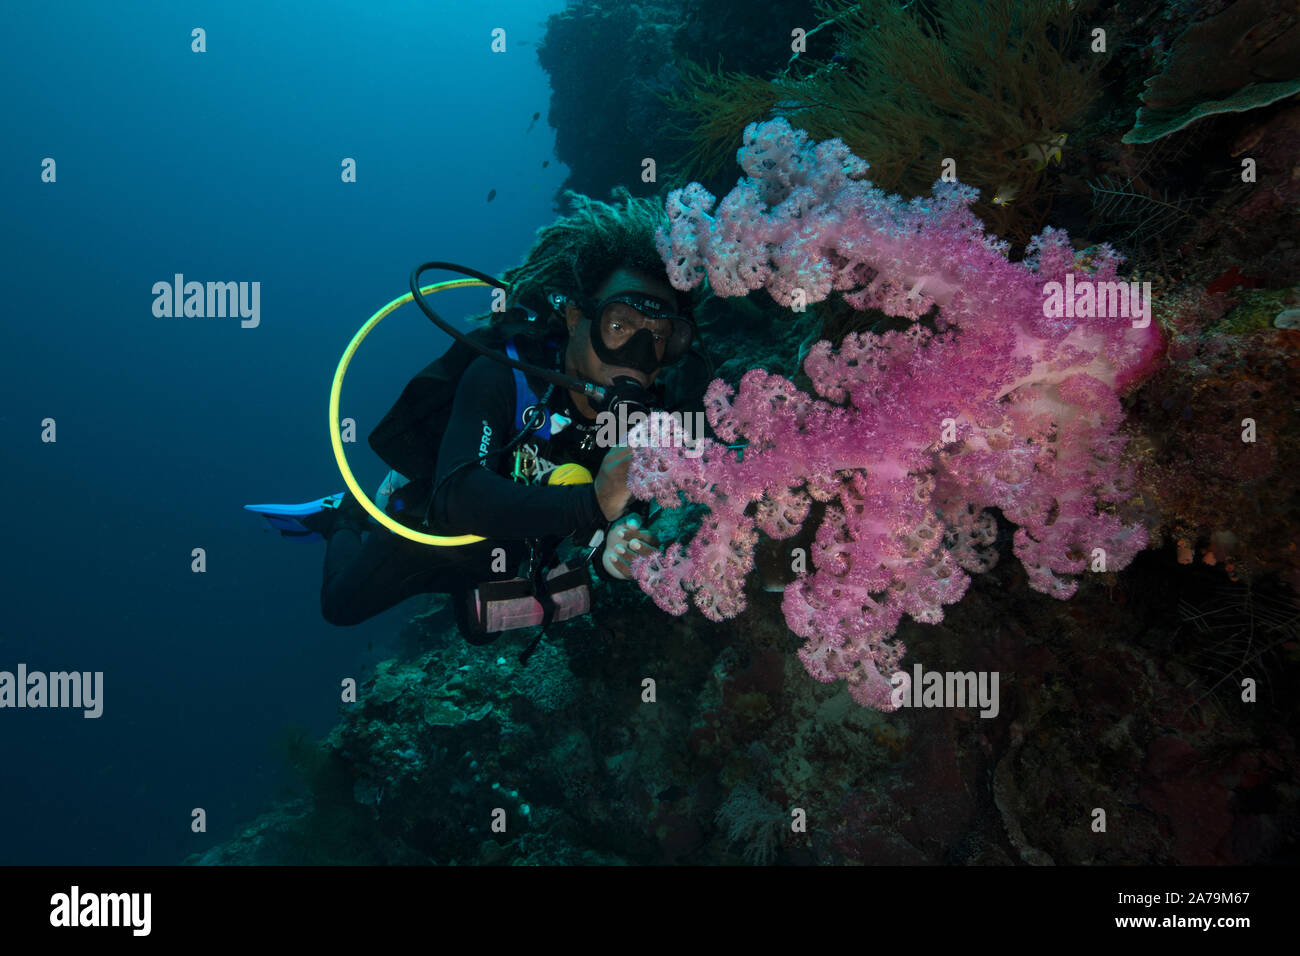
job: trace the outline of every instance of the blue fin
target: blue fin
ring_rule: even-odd
[[[345,495],[341,492],[324,498],[301,504],[271,504],[245,505],[244,509],[261,515],[271,530],[279,531],[283,536],[304,540],[323,540],[322,535],[314,531],[300,520],[337,508]]]

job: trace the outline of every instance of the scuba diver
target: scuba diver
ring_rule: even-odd
[[[507,271],[502,281],[444,263],[426,263],[411,275],[416,304],[457,339],[449,351],[416,376],[368,441],[392,469],[375,497],[375,506],[407,528],[438,536],[480,535],[459,546],[436,546],[408,539],[376,524],[349,491],[302,505],[249,505],[285,536],[327,540],[321,599],[322,616],[333,625],[355,625],[420,593],[449,593],[459,630],[471,643],[487,644],[507,629],[540,625],[541,631],[521,657],[526,660],[550,624],[591,610],[589,565],[605,580],[629,580],[631,559],[660,547],[648,525],[649,504],[633,502],[626,482],[631,449],[608,441],[607,417],[657,409],[695,414],[713,367],[699,350],[690,294],[672,289],[654,245],[654,230],[666,221],[660,203],[632,198],[624,188],[610,205],[567,191],[576,211],[541,230],[523,265]],[[509,309],[467,336],[447,327],[420,296],[419,274],[432,267],[455,269],[508,292]]]

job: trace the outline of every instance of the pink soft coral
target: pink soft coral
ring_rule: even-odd
[[[722,442],[748,441],[741,461],[723,445],[709,440],[698,458],[671,447],[639,448],[629,475],[633,492],[672,507],[684,499],[707,505],[711,514],[690,543],[637,562],[637,579],[666,612],[684,613],[689,593],[703,612],[717,621],[741,612],[758,529],[776,539],[797,533],[815,501],[826,505],[810,557],[813,569],[787,588],[782,606],[789,627],[808,640],[799,657],[818,680],[845,679],[861,704],[889,710],[890,678],[905,650],[891,638],[903,613],[925,623],[942,620],[942,606],[960,600],[973,574],[992,564],[993,506],[1018,525],[1014,547],[1035,588],[1063,599],[1075,593],[1077,575],[1090,567],[1122,569],[1147,542],[1144,528],[1125,524],[1106,508],[1127,498],[1134,475],[1122,462],[1118,390],[1149,371],[1162,346],[1156,326],[1122,315],[1081,319],[1053,317],[1043,303],[1048,282],[1116,282],[1117,256],[1105,246],[1093,251],[1089,270],[1080,266],[1064,232],[1047,229],[1031,243],[1025,261],[1013,264],[968,208],[976,192],[959,184],[936,184],[933,199],[902,202],[860,178],[868,168],[837,139],[813,145],[783,119],[748,127],[739,160],[749,175],[711,212],[715,199],[696,183],[670,194],[670,229],[656,237],[674,286],[687,290],[707,277],[717,295],[743,295],[763,286],[778,302],[798,308],[840,290],[851,305],[916,319],[937,305],[936,334],[917,324],[906,331],[847,336],[837,350],[824,340],[812,348],[803,365],[821,399],[800,392],[788,380],[756,369],[743,376],[738,391],[716,380],[705,398],[708,420]]]

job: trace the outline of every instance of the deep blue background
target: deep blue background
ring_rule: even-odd
[[[392,645],[404,616],[399,608],[355,628],[332,628],[318,613],[322,547],[265,534],[243,503],[305,500],[342,489],[325,431],[328,387],[342,349],[369,314],[405,289],[410,268],[426,259],[449,259],[495,273],[521,260],[538,228],[554,219],[550,200],[565,171],[549,159],[554,136],[545,121],[549,90],[534,53],[544,20],[563,0],[462,3],[223,3],[7,3],[0,49],[0,82],[7,104],[0,177],[4,243],[0,498],[4,506],[0,669],[104,671],[104,716],[88,721],[77,711],[0,710],[0,863],[174,863],[223,839],[266,807],[285,782],[271,741],[285,724],[298,723],[320,736],[335,722],[343,677],[363,678]],[[385,471],[363,440],[409,377],[446,345],[414,306],[405,306],[367,339],[349,375],[342,412],[359,423],[351,457],[359,480],[373,490]],[[261,282],[261,326],[243,330],[237,318],[154,318],[152,285],[179,272],[189,280]],[[487,310],[481,294],[455,291],[436,303],[454,317]],[[190,832],[193,807],[207,809],[208,834]],[[340,182],[342,158],[357,159],[359,182]],[[507,29],[507,53],[490,52],[490,30]],[[190,30],[207,30],[207,53],[191,53]],[[57,184],[39,180],[44,157],[57,160]],[[56,419],[58,443],[41,443],[41,422]],[[195,546],[207,551],[207,573],[190,572]]]

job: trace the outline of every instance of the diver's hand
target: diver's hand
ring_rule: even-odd
[[[602,559],[602,563],[607,573],[616,578],[623,580],[631,579],[633,575],[630,563],[633,558],[650,553],[661,546],[658,537],[651,532],[641,528],[641,519],[639,515],[633,514],[611,526],[607,535]]]
[[[628,466],[630,465],[632,450],[626,446],[617,446],[609,451],[604,458],[594,483],[595,490],[601,510],[607,520],[612,521],[616,519],[626,511],[631,495],[627,485]]]

